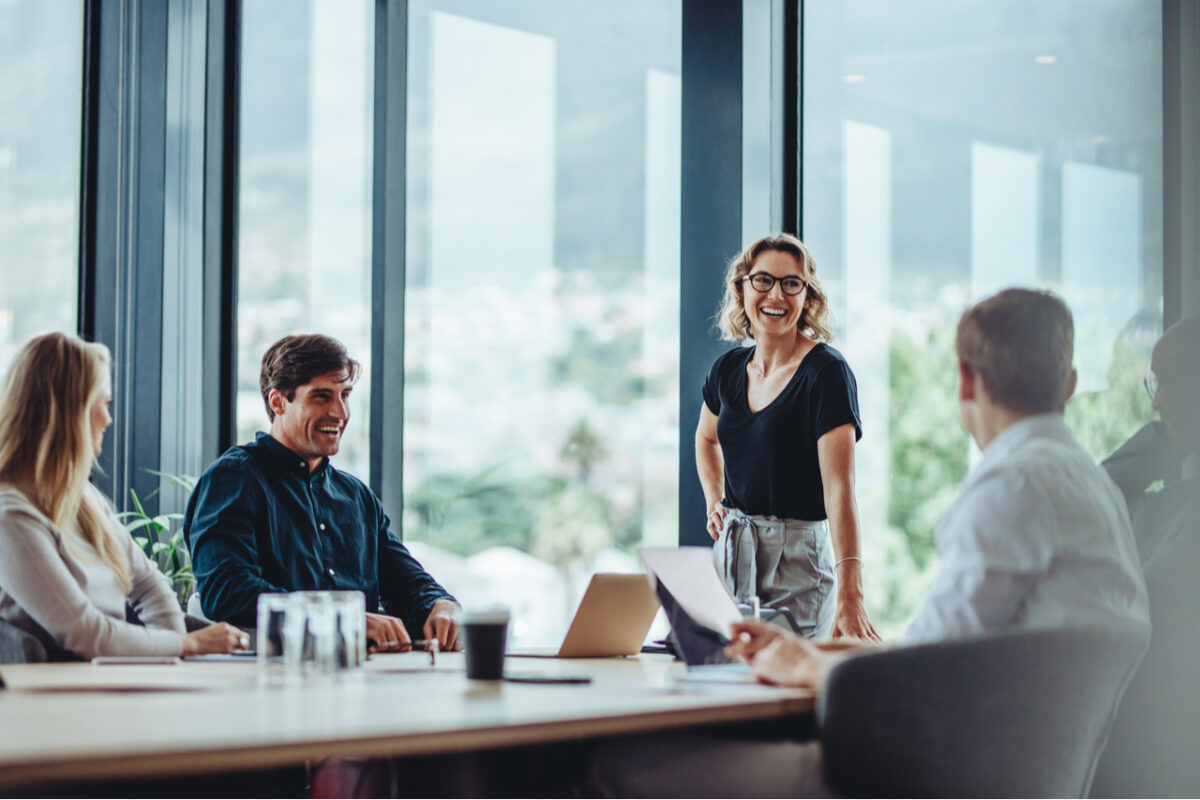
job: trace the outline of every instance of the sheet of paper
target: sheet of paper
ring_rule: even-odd
[[[743,617],[718,572],[710,548],[702,547],[655,548],[644,547],[637,549],[647,572],[663,583],[671,594],[689,616],[698,623],[727,637],[731,636],[733,623],[742,621]]]

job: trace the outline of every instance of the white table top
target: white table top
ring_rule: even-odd
[[[467,681],[460,653],[442,654],[433,670],[424,652],[374,656],[359,677],[289,686],[260,686],[254,663],[185,662],[179,665],[94,666],[90,664],[6,665],[0,671],[9,688],[0,692],[0,787],[77,779],[154,777],[181,773],[265,768],[338,755],[417,755],[539,743],[704,724],[760,720],[809,712],[814,706],[812,693],[753,685],[677,683],[684,667],[663,656],[577,660],[508,658],[507,671],[590,675],[594,682],[584,685],[549,685]]]

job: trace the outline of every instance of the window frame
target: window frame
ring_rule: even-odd
[[[115,361],[114,425],[104,444],[110,459],[97,483],[124,508],[130,487],[148,496],[159,481],[142,468],[158,469],[161,455],[162,375],[163,307],[163,153],[168,5],[117,1],[85,4],[78,301],[79,334],[110,346]],[[695,471],[693,434],[699,413],[699,387],[710,363],[723,348],[711,326],[725,264],[740,247],[742,22],[740,5],[718,0],[689,0],[682,4],[682,125],[679,491],[679,543],[706,544],[703,497]],[[403,428],[395,414],[403,412],[407,3],[403,0],[375,0],[375,56],[372,251],[372,370],[370,483],[398,522],[403,500]],[[205,464],[234,443],[237,270],[240,0],[170,0],[207,4],[203,255],[202,419],[180,423],[195,426]],[[1200,127],[1200,85],[1193,79],[1200,56],[1200,9],[1185,0],[1163,0],[1164,184],[1163,324],[1200,312],[1200,209],[1197,202],[1200,168],[1195,137],[1186,134]],[[778,183],[784,230],[803,234],[803,0],[782,0],[782,33],[772,38],[783,48],[781,178]]]

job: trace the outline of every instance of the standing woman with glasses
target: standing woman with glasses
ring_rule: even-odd
[[[10,365],[0,392],[0,619],[38,638],[54,655],[79,656],[171,656],[229,652],[249,647],[247,634],[223,622],[192,632],[185,631],[185,617],[167,580],[122,527],[105,497],[88,481],[95,459],[100,455],[104,432],[110,424],[111,382],[108,349],[67,334],[53,333],[35,337],[20,349]],[[126,602],[131,604],[144,626],[126,622]]]
[[[715,559],[738,603],[788,612],[800,634],[809,638],[844,637],[878,640],[863,603],[859,526],[854,491],[854,446],[861,433],[855,377],[841,354],[827,344],[832,338],[827,303],[807,247],[795,236],[781,234],[758,239],[730,263],[717,323],[723,339],[738,342],[753,339],[753,346],[735,348],[716,360],[704,384],[700,420],[695,439],[697,467],[707,506],[707,529],[714,541]]]

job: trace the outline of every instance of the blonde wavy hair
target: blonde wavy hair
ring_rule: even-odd
[[[124,532],[117,523],[105,497],[88,481],[94,460],[90,409],[103,389],[102,377],[109,372],[109,349],[68,334],[50,333],[33,338],[21,348],[8,368],[0,394],[0,481],[18,485],[27,492],[29,501],[62,530],[70,547],[75,536],[88,544],[96,556],[113,570],[120,585],[127,594],[132,585]],[[74,547],[81,557],[94,557],[84,549]]]
[[[817,341],[831,342],[833,338],[831,319],[826,296],[817,277],[815,260],[801,240],[791,234],[781,233],[760,238],[744,250],[729,263],[725,278],[725,292],[716,316],[716,326],[723,340],[738,342],[753,338],[749,320],[745,314],[743,302],[743,279],[749,274],[758,258],[765,252],[773,251],[791,254],[800,265],[801,277],[807,282],[807,293],[797,330]]]

